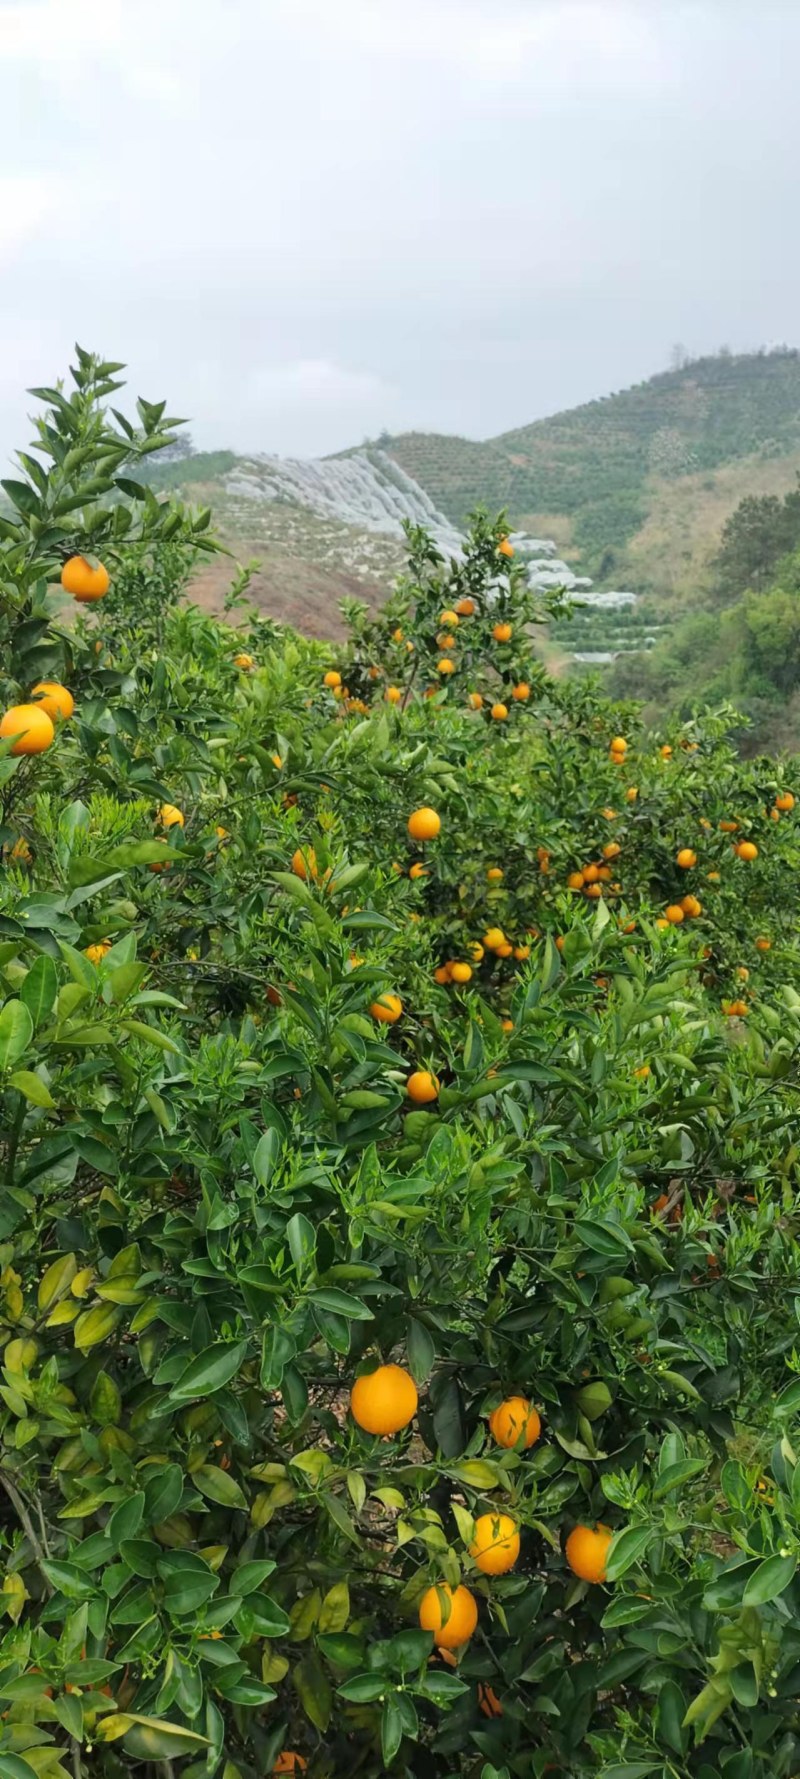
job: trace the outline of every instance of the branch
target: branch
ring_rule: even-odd
[[[10,1500],[24,1531],[32,1550],[37,1564],[41,1570],[48,1595],[52,1595],[53,1590],[44,1570],[45,1555],[34,1528],[28,1511],[15,1485],[1,1469],[0,1471],[0,1485]]]

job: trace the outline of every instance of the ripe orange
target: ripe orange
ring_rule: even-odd
[[[574,891],[582,891],[584,887],[584,873],[581,871],[576,871],[569,874],[567,878],[567,887]]]
[[[469,949],[473,960],[478,963],[482,961],[485,954],[484,947],[481,943],[476,941],[470,945]]]
[[[507,622],[498,622],[493,627],[492,633],[494,638],[498,643],[505,644],[511,640],[513,633],[513,629],[511,624]]]
[[[455,663],[447,657],[442,657],[437,664],[437,670],[440,675],[446,676],[452,674],[455,670]]]
[[[508,1514],[491,1512],[479,1516],[474,1525],[474,1538],[469,1548],[469,1553],[480,1570],[486,1575],[500,1575],[511,1569],[518,1559],[520,1552],[520,1535],[516,1522]]]
[[[350,1409],[354,1419],[363,1430],[376,1435],[389,1436],[405,1428],[412,1420],[417,1410],[418,1394],[416,1386],[410,1375],[401,1366],[391,1363],[380,1366],[372,1372],[358,1377],[353,1384],[350,1397]]]
[[[521,1438],[526,1450],[539,1439],[541,1432],[541,1420],[537,1411],[526,1398],[516,1395],[504,1399],[492,1412],[489,1418],[489,1429],[496,1443],[507,1449],[513,1449]]]
[[[307,880],[309,875],[315,880],[318,876],[318,868],[315,851],[312,847],[302,849],[298,848],[294,853],[291,862],[291,868],[294,874],[303,880]]]
[[[447,626],[451,628],[456,628],[459,623],[459,616],[456,609],[448,608],[440,613],[439,621],[443,626]]]
[[[664,930],[668,929],[670,924],[668,920],[662,917],[660,917],[655,920],[655,925],[657,929]]]
[[[720,882],[721,880],[720,873],[716,871],[711,871],[707,873],[707,881],[714,882]]]
[[[393,993],[385,993],[372,1003],[369,1010],[372,1017],[377,1021],[383,1023],[394,1023],[402,1016],[403,1006],[400,997]]]
[[[730,833],[737,831],[739,825],[737,821],[729,820],[724,820],[719,823],[719,831]]]
[[[483,939],[483,943],[486,949],[496,951],[498,947],[506,943],[506,939],[503,930],[498,927],[491,927],[485,933]]]
[[[31,701],[35,700],[53,721],[58,717],[65,720],[71,717],[75,708],[73,696],[67,688],[56,682],[40,681],[32,688]]]
[[[491,706],[491,716],[494,721],[505,721],[508,717],[508,708],[503,702],[497,702]]]
[[[185,818],[181,810],[176,806],[167,803],[161,806],[158,812],[158,818],[161,825],[167,828],[177,825],[183,828],[185,824]]]
[[[681,906],[685,915],[690,918],[695,918],[702,914],[702,905],[696,897],[692,895],[687,895],[682,900]]]
[[[776,808],[782,812],[787,812],[792,810],[795,805],[795,800],[794,795],[790,792],[785,792],[776,796],[775,803]]]
[[[307,1771],[307,1762],[300,1754],[290,1751],[283,1751],[278,1757],[272,1769],[273,1775],[293,1775]]]
[[[504,958],[512,955],[513,947],[508,940],[504,940],[501,944],[495,947],[495,952],[498,957]]]
[[[635,1078],[640,1079],[646,1079],[650,1077],[651,1072],[651,1068],[649,1064],[643,1064],[633,1071]]]
[[[734,850],[739,858],[746,862],[753,862],[758,856],[758,848],[753,842],[743,841],[736,846]]]
[[[489,882],[498,882],[502,880],[504,876],[504,872],[502,868],[496,866],[488,868],[486,875]]]
[[[595,864],[589,864],[583,868],[582,873],[583,882],[590,884],[596,882],[599,876],[599,867]]]
[[[749,1009],[747,1003],[742,1000],[735,1000],[728,1002],[723,1000],[722,1009],[726,1016],[731,1017],[746,1017]]]
[[[103,941],[88,945],[84,950],[84,954],[92,964],[98,964],[111,949],[111,945],[110,941]]]
[[[404,634],[402,627],[398,626],[392,633],[392,638],[396,643],[400,643],[403,639]]]
[[[670,744],[663,744],[659,750],[662,758],[667,759],[671,758],[673,750]]]
[[[621,852],[621,847],[619,843],[612,842],[605,845],[602,850],[603,856],[607,860],[611,860],[617,857]]]
[[[514,946],[513,955],[517,961],[526,961],[530,956],[531,948],[529,944],[522,944]]]
[[[758,950],[762,952],[768,951],[771,947],[772,942],[769,938],[762,936],[755,938],[755,945]]]
[[[110,580],[107,570],[101,563],[94,569],[82,555],[74,555],[63,565],[60,578],[62,588],[69,593],[79,602],[94,602],[104,597],[109,588]]]
[[[473,710],[480,710],[483,706],[483,696],[478,692],[474,691],[469,693],[468,698],[468,703]]]
[[[324,687],[332,689],[340,686],[342,682],[340,673],[336,670],[330,670],[325,673],[323,680]]]
[[[384,696],[386,701],[392,704],[398,704],[402,698],[402,691],[399,687],[391,685],[386,688]]]
[[[630,786],[626,791],[625,795],[628,802],[632,802],[636,800],[638,796],[638,787],[634,786]]]
[[[743,981],[749,981],[750,972],[747,966],[741,965],[736,967],[736,974],[739,979]]]
[[[690,848],[681,848],[676,855],[676,862],[679,868],[684,869],[691,869],[697,862],[697,854]]]
[[[149,870],[155,874],[159,874],[165,871],[172,869],[173,860],[171,858],[163,860],[165,862],[154,861],[149,864]],[[169,844],[167,840],[159,838],[155,843],[161,845],[168,850]]]
[[[416,861],[409,869],[409,879],[414,880],[427,876],[427,872],[424,865],[420,861]]]
[[[5,740],[12,736],[17,736],[10,750],[13,756],[33,755],[46,751],[53,743],[55,732],[51,718],[39,703],[26,703],[10,707],[0,720],[0,740]]]
[[[466,984],[471,980],[473,972],[471,967],[468,963],[457,961],[450,966],[450,976],[452,981],[461,984]]]
[[[439,1084],[437,1079],[431,1072],[423,1070],[413,1071],[406,1082],[406,1091],[408,1098],[417,1104],[424,1104],[431,1103],[437,1099],[439,1090]]]
[[[565,937],[562,935],[557,935],[554,942],[556,947],[559,951],[562,951],[565,943]]]
[[[585,893],[588,898],[597,899],[602,896],[602,885],[598,882],[594,882],[586,885]]]
[[[565,1552],[570,1567],[579,1578],[590,1583],[602,1583],[606,1578],[606,1562],[608,1549],[613,1537],[612,1529],[600,1523],[594,1529],[580,1524],[575,1527],[566,1540]]]
[[[475,605],[473,600],[468,597],[464,597],[456,603],[455,610],[458,615],[464,617],[473,615],[475,610]]]
[[[527,701],[530,696],[531,687],[527,682],[521,681],[512,687],[512,696],[514,700],[522,702]]]
[[[501,1028],[507,1032],[514,1030],[514,1023],[512,1019],[508,1017],[506,1017],[501,1020]]]
[[[424,806],[411,813],[407,825],[409,834],[413,839],[422,842],[434,839],[438,836],[441,830],[441,818],[433,808]]]
[[[434,971],[434,980],[440,985],[446,985],[450,979],[450,967],[447,963],[437,967]]]
[[[685,917],[684,910],[682,906],[678,904],[669,904],[665,910],[665,917],[668,923],[672,925],[676,925],[682,923]]]
[[[612,751],[624,754],[628,751],[628,741],[623,736],[617,736],[612,739],[610,746]]]
[[[444,652],[450,652],[456,647],[456,637],[446,632],[440,632],[436,638],[437,646]]]
[[[498,544],[498,549],[499,553],[508,558],[514,557],[514,549],[508,537],[504,537]]]
[[[419,1607],[419,1622],[422,1629],[433,1633],[434,1641],[437,1647],[451,1650],[461,1647],[474,1633],[478,1620],[478,1610],[475,1598],[465,1586],[459,1585],[454,1589],[444,1582],[429,1588],[422,1597]]]
[[[610,807],[604,807],[601,811],[602,816],[607,820],[613,820],[617,818],[617,812]]]
[[[248,671],[252,669],[255,664],[254,659],[249,653],[241,652],[234,656],[233,663],[239,668],[244,671]]]

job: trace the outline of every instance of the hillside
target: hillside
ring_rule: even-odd
[[[515,522],[536,529],[548,529],[587,573],[617,579],[638,572],[639,583],[661,592],[675,591],[674,562],[669,567],[669,585],[664,585],[658,552],[647,552],[648,526],[655,515],[670,509],[686,484],[713,497],[708,502],[708,532],[701,516],[699,549],[701,557],[743,489],[732,488],[730,506],[713,479],[718,472],[740,464],[746,469],[746,491],[776,488],[792,485],[794,464],[782,480],[778,466],[800,448],[800,357],[796,350],[782,350],[698,359],[635,386],[482,442],[414,432],[384,441],[389,454],[424,487],[438,507],[459,525],[479,499],[493,508],[507,505]]]

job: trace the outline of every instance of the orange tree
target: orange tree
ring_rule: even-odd
[[[587,690],[550,682],[527,641],[537,612],[499,523],[478,519],[462,563],[449,564],[417,533],[397,600],[372,626],[355,610],[353,643],[338,657],[258,618],[239,636],[177,601],[208,519],[139,495],[116,461],[114,491],[82,486],[63,540],[44,546],[34,525],[58,504],[27,457],[21,467],[44,506],[26,516],[22,482],[0,558],[6,648],[5,714],[48,698],[56,715],[41,753],[14,752],[37,723],[15,715],[1,743],[4,863],[0,889],[0,1072],[4,1193],[0,1237],[0,1493],[5,1629],[0,1638],[0,1779],[138,1771],[253,1779],[271,1771],[480,1779],[561,1773],[583,1779],[760,1779],[797,1771],[797,1362],[795,1357],[798,997],[793,988],[796,841],[784,767],[735,760],[714,717],[661,740]],[[68,626],[49,587],[76,556],[96,575],[101,543],[110,590]],[[80,363],[80,426],[108,455],[102,368]],[[50,392],[43,434],[59,465],[61,392]],[[131,439],[132,455],[162,434],[154,408]]]

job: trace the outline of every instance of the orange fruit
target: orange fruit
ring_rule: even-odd
[[[600,811],[603,817],[608,820],[613,820],[617,818],[617,812],[610,807],[605,807]]]
[[[673,750],[670,744],[665,744],[661,746],[659,751],[662,758],[668,759],[672,756]]]
[[[350,1411],[358,1425],[364,1430],[375,1435],[388,1436],[401,1431],[411,1422],[417,1410],[418,1402],[417,1388],[409,1373],[395,1363],[380,1366],[372,1372],[358,1377],[353,1384],[350,1397]]]
[[[477,1517],[474,1526],[474,1537],[468,1551],[480,1570],[486,1575],[500,1575],[511,1569],[518,1559],[520,1552],[520,1534],[515,1520],[505,1513],[490,1512]]]
[[[507,537],[503,537],[498,544],[498,549],[499,553],[508,558],[514,557],[514,549]]]
[[[506,1017],[501,1020],[501,1028],[506,1032],[514,1031],[514,1022],[510,1017]]]
[[[635,1078],[642,1079],[648,1079],[651,1073],[651,1068],[649,1064],[644,1064],[633,1070]]]
[[[632,802],[636,800],[638,796],[638,787],[634,786],[630,786],[626,791],[625,795],[628,802]]]
[[[492,633],[494,638],[498,643],[505,644],[511,640],[513,633],[513,629],[510,623],[501,621],[494,625]]]
[[[782,812],[787,812],[792,810],[795,805],[795,800],[794,795],[790,792],[784,792],[776,796],[775,803],[776,808]]]
[[[481,943],[476,941],[470,945],[469,949],[474,962],[481,963],[485,954],[484,947]]]
[[[419,1607],[419,1622],[422,1629],[432,1632],[436,1646],[445,1649],[457,1649],[469,1640],[476,1628],[478,1620],[478,1610],[475,1598],[465,1586],[459,1585],[454,1589],[444,1582],[429,1588],[422,1597]]]
[[[569,874],[567,878],[567,887],[574,891],[582,891],[584,887],[584,873],[581,871],[576,871]]]
[[[440,613],[439,621],[441,625],[456,628],[459,623],[459,616],[456,609],[448,608]]]
[[[469,693],[468,698],[468,703],[473,710],[480,710],[483,706],[483,696],[478,692],[474,691]]]
[[[75,708],[73,696],[67,688],[56,682],[39,681],[32,689],[31,700],[35,700],[53,721],[58,717],[65,720],[71,717]]]
[[[665,910],[665,917],[668,923],[672,925],[676,925],[682,923],[685,917],[684,910],[682,906],[678,904],[669,904]]]
[[[734,850],[739,858],[746,862],[753,862],[758,856],[758,848],[753,842],[743,841],[736,846]]]
[[[676,862],[679,868],[684,869],[690,869],[697,863],[697,855],[692,849],[687,847],[679,850],[676,856]]]
[[[154,861],[150,863],[148,868],[152,873],[159,874],[165,871],[172,869],[173,860],[165,858],[164,862]],[[167,850],[169,844],[167,840],[159,838],[155,843],[161,845]]]
[[[335,670],[330,670],[325,673],[323,680],[324,687],[332,689],[340,686],[342,682],[340,673]]]
[[[404,634],[402,627],[398,626],[392,633],[392,639],[397,643],[402,642]]]
[[[586,897],[593,899],[599,899],[602,895],[602,887],[600,883],[595,882],[587,885],[585,891]]]
[[[446,632],[440,632],[436,639],[437,645],[443,652],[450,652],[456,647],[456,638],[452,635]]]
[[[26,703],[10,707],[0,720],[0,740],[5,740],[12,736],[17,736],[10,750],[13,756],[33,755],[46,751],[53,743],[55,732],[51,718],[39,703]]]
[[[660,917],[655,920],[655,927],[661,930],[667,930],[670,924],[668,920],[662,917]]]
[[[556,936],[554,943],[556,947],[559,951],[563,950],[565,942],[565,937],[562,935]]]
[[[505,721],[508,717],[508,708],[503,702],[497,702],[491,706],[491,716],[494,721]]]
[[[461,984],[466,984],[471,980],[473,972],[471,967],[468,963],[456,961],[450,967],[450,976],[452,981]]]
[[[450,966],[446,964],[437,967],[434,971],[434,980],[440,985],[446,985],[450,979]]]
[[[369,1010],[372,1017],[377,1021],[383,1023],[394,1023],[402,1016],[403,1006],[400,997],[393,993],[386,993],[381,996],[371,1005]]]
[[[439,1090],[439,1084],[437,1079],[431,1072],[423,1070],[413,1071],[406,1082],[406,1094],[415,1104],[424,1104],[431,1103],[437,1099]]]
[[[302,849],[298,848],[294,853],[291,862],[291,868],[294,874],[303,880],[307,880],[309,875],[315,880],[318,876],[318,868],[315,851],[312,847]]]
[[[767,952],[771,947],[772,942],[769,938],[762,936],[755,938],[755,945],[758,950],[762,952]]]
[[[183,828],[185,824],[185,819],[181,810],[176,806],[169,804],[163,804],[158,811],[158,818],[161,825],[167,828],[177,825]]]
[[[749,981],[750,971],[746,966],[741,965],[736,967],[736,974],[739,979],[743,981]]]
[[[596,882],[599,876],[599,867],[593,863],[584,867],[582,871],[582,878],[584,883],[591,883]]]
[[[413,839],[423,842],[436,838],[441,830],[441,818],[435,810],[426,805],[414,811],[409,817],[407,825],[409,834]]]
[[[475,610],[475,605],[473,600],[467,596],[458,601],[454,609],[458,615],[464,617],[473,615]]]
[[[504,876],[504,872],[502,868],[497,866],[488,868],[486,875],[489,882],[498,882],[502,880]]]
[[[60,578],[62,588],[69,593],[79,602],[94,602],[104,597],[109,588],[110,580],[107,570],[101,563],[94,569],[82,555],[74,555],[63,565]]]
[[[530,685],[524,681],[517,684],[512,687],[512,697],[517,701],[526,701],[530,696]]]
[[[625,754],[628,748],[628,742],[623,736],[618,736],[613,738],[610,744],[611,750],[618,753]]]
[[[621,847],[619,843],[612,842],[605,845],[602,850],[603,856],[607,860],[611,860],[617,857],[621,852]]]
[[[297,1753],[286,1750],[279,1755],[272,1769],[273,1775],[293,1775],[307,1771],[307,1761]]]
[[[612,872],[610,866],[605,865],[598,868],[598,879],[603,882],[610,882],[612,878]]]
[[[612,1529],[600,1523],[594,1529],[580,1524],[575,1527],[566,1540],[565,1552],[569,1566],[580,1579],[593,1583],[603,1582],[606,1578],[606,1562],[608,1549],[613,1537]]]
[[[103,941],[88,945],[84,950],[84,954],[92,964],[98,964],[111,949],[111,945],[110,941]]]
[[[452,660],[445,656],[440,659],[437,664],[437,670],[440,675],[446,676],[452,674],[455,670],[455,664]]]
[[[403,695],[401,688],[394,685],[389,685],[386,689],[384,696],[386,701],[392,704],[398,704],[401,700]]]
[[[505,1399],[494,1409],[489,1417],[489,1428],[495,1442],[507,1449],[513,1449],[521,1438],[526,1450],[539,1439],[541,1432],[541,1420],[537,1411],[526,1398],[516,1395]]]
[[[509,941],[504,940],[501,944],[495,947],[495,952],[498,957],[504,958],[512,955],[513,947]]]
[[[739,825],[738,822],[731,820],[724,820],[719,823],[719,831],[730,833],[737,831]]]
[[[409,879],[414,880],[427,876],[427,872],[424,865],[418,861],[409,868]]]
[[[502,929],[498,927],[491,927],[485,933],[483,939],[483,943],[486,949],[495,951],[502,945],[506,943],[506,939]]]
[[[711,871],[707,873],[707,881],[715,882],[720,882],[721,880],[720,873],[716,871]]]
[[[249,653],[241,652],[233,657],[233,664],[244,671],[248,671],[252,669],[255,664],[254,659]]]
[[[526,961],[530,956],[531,948],[529,944],[521,944],[514,947],[513,952],[514,958],[518,961]]]
[[[702,912],[702,905],[697,898],[692,895],[687,895],[682,900],[681,906],[685,915],[691,918],[697,918]]]

